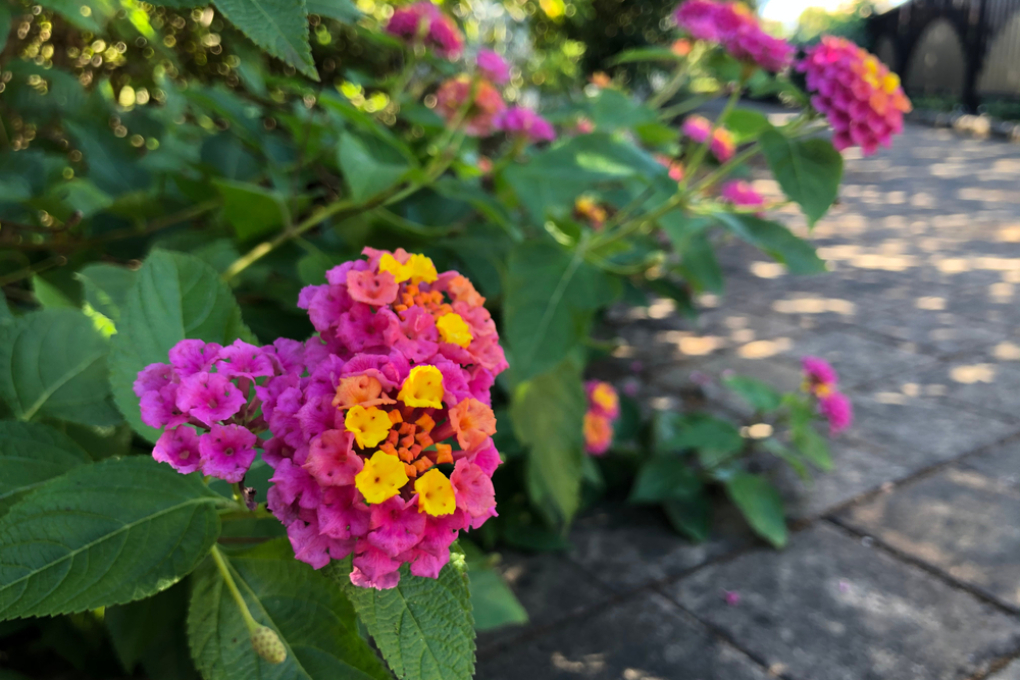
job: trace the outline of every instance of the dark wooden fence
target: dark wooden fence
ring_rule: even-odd
[[[901,76],[906,90],[912,96],[930,95],[957,98],[972,110],[988,99],[1020,99],[1020,0],[914,0],[873,18],[869,23],[875,53]]]

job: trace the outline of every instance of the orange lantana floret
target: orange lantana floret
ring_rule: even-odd
[[[496,433],[496,420],[492,409],[476,399],[468,398],[461,401],[455,406],[449,410],[450,423],[456,433],[458,442],[462,449],[468,450],[482,445],[488,437]]]

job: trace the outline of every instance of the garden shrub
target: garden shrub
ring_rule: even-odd
[[[838,195],[842,156],[821,133],[831,124],[836,144],[872,152],[898,131],[908,103],[894,78],[874,58],[845,41],[824,40],[801,60],[784,41],[766,35],[743,5],[687,0],[674,16],[685,36],[670,47],[640,47],[615,59],[668,73],[653,95],[640,100],[603,75],[582,88],[527,91],[522,65],[467,39],[451,12],[427,2],[399,6],[344,0],[220,0],[199,9],[177,0],[154,6],[129,0],[0,4],[4,62],[0,85],[0,239],[5,303],[0,308],[0,612],[13,668],[46,677],[69,668],[100,677],[141,668],[151,677],[470,678],[474,669],[474,630],[525,616],[476,544],[556,548],[600,473],[592,458],[634,439],[633,408],[605,383],[585,383],[587,363],[600,345],[589,337],[601,312],[624,296],[665,295],[692,312],[699,294],[723,290],[715,246],[732,237],[748,242],[799,275],[825,270],[810,243],[767,215],[772,206],[747,182],[750,161],[760,156],[786,196],[813,226]],[[827,366],[808,360],[804,391],[786,396],[746,378],[724,380],[776,434],[761,436],[707,414],[663,414],[640,452],[632,501],[659,504],[686,536],[705,538],[706,486],[719,483],[758,533],[779,547],[786,539],[780,494],[746,462],[761,449],[799,470],[831,465],[818,418],[840,430],[851,416]],[[802,111],[782,126],[739,103],[746,91],[777,93]],[[712,120],[687,114],[716,96],[726,103]],[[795,69],[807,72],[807,94],[790,79]]]

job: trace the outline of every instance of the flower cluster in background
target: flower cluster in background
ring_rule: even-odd
[[[720,198],[724,201],[738,207],[748,208],[763,207],[765,204],[765,198],[752,187],[750,183],[744,180],[732,180],[725,183],[720,190]]]
[[[491,439],[496,427],[490,394],[496,375],[508,368],[494,323],[470,280],[453,271],[438,273],[430,258],[414,254],[366,249],[367,259],[345,263],[327,272],[327,284],[303,288],[297,305],[307,311],[317,334],[305,343],[283,340],[262,349],[238,341],[228,349],[194,340],[181,341],[170,353],[171,364],[154,364],[140,372],[135,388],[142,398],[143,417],[150,425],[168,427],[152,455],[184,473],[196,471],[239,483],[255,457],[255,444],[263,446],[263,458],[274,470],[267,500],[269,509],[285,525],[297,558],[317,568],[353,554],[352,583],[363,587],[390,588],[398,583],[400,565],[408,563],[412,574],[436,578],[449,558],[449,547],[462,529],[477,528],[496,513],[491,476],[501,461]],[[268,428],[273,436],[263,441],[255,435]],[[198,436],[192,426],[209,429]]]
[[[879,146],[890,147],[892,135],[902,132],[903,115],[911,110],[911,104],[901,88],[899,78],[873,55],[844,38],[824,36],[819,44],[810,49],[797,68],[805,73],[807,89],[813,94],[811,101],[814,108],[826,116],[834,130],[833,143],[838,150],[859,145],[865,155],[873,154]]]
[[[838,375],[829,363],[823,359],[811,356],[806,356],[801,359],[804,376],[803,390],[813,396],[817,401],[819,414],[828,420],[831,435],[836,435],[851,426],[853,418],[852,404],[847,396],[838,391]]]
[[[712,129],[712,123],[707,119],[699,115],[690,115],[684,121],[681,129],[683,134],[696,143],[702,144],[712,136],[709,148],[718,161],[725,162],[734,156],[736,146],[732,134],[724,127],[719,125]]]
[[[388,33],[404,39],[413,44],[418,43],[430,48],[443,58],[453,60],[458,58],[463,48],[463,38],[455,23],[441,12],[438,7],[428,0],[422,0],[407,7],[395,10],[386,27]]]
[[[584,435],[586,451],[592,455],[601,456],[607,452],[612,443],[614,434],[614,424],[620,413],[619,398],[615,388],[607,382],[593,380],[586,382],[585,386],[588,402],[588,409],[584,417]]]
[[[795,50],[787,41],[769,35],[762,29],[756,16],[747,6],[739,2],[716,2],[712,0],[685,0],[676,11],[674,18],[678,26],[696,39],[719,43],[734,57],[742,61],[753,63],[769,71],[778,72],[790,64]]]

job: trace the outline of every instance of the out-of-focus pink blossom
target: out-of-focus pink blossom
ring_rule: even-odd
[[[482,78],[474,82],[466,74],[450,79],[441,84],[436,94],[436,111],[448,122],[452,122],[474,91],[474,97],[467,111],[464,128],[466,133],[473,136],[483,137],[491,134],[497,129],[496,124],[497,117],[506,110],[506,105],[499,91],[490,83]]]
[[[537,113],[524,107],[513,107],[501,113],[495,118],[495,126],[509,135],[526,139],[532,142],[546,141],[550,142],[555,140],[556,134],[552,125]]]
[[[778,72],[790,64],[795,49],[786,41],[769,35],[762,29],[757,18],[742,2],[716,2],[712,0],[685,0],[677,10],[674,17],[678,25],[696,39],[720,43],[731,55],[740,60],[756,64],[769,71]]]
[[[851,402],[844,393],[834,391],[819,398],[818,403],[819,413],[828,420],[831,435],[838,434],[851,426],[853,419],[853,411]]]
[[[712,123],[700,115],[690,115],[684,121],[681,128],[682,133],[697,143],[704,143],[711,135],[710,150],[719,162],[726,162],[734,155],[736,148],[732,133],[721,125],[712,130]]]
[[[755,191],[749,182],[742,180],[732,180],[724,184],[720,192],[720,197],[725,201],[739,207],[759,207],[765,205],[765,199],[762,195]]]
[[[875,153],[880,146],[890,147],[892,135],[902,132],[903,115],[911,110],[911,103],[902,90],[898,76],[892,72],[873,55],[848,40],[824,35],[820,43],[809,49],[805,57],[798,65],[798,70],[805,72],[807,89],[813,94],[811,101],[814,108],[826,116],[834,130],[833,143],[839,150],[858,145],[865,156]]]
[[[451,60],[458,58],[463,48],[463,39],[459,30],[450,18],[445,15],[431,1],[423,0],[406,7],[395,10],[386,27],[388,33],[403,38],[409,42],[421,41],[442,57]]]
[[[479,51],[477,58],[477,66],[481,74],[490,81],[499,85],[506,84],[510,78],[510,67],[501,55],[491,50],[483,49]]]

